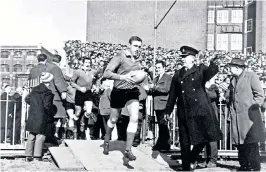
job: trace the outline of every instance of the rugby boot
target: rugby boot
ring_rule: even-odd
[[[109,143],[108,142],[104,142],[103,146],[104,150],[103,149],[103,154],[108,155],[109,153]]]
[[[124,154],[124,158],[126,158],[130,161],[132,161],[136,160],[136,156],[134,156],[131,150],[126,150]]]

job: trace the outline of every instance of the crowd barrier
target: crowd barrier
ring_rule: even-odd
[[[11,146],[14,145],[19,145],[25,148],[26,139],[27,141],[28,132],[25,131],[26,120],[28,116],[28,111],[29,105],[26,104],[24,100],[26,96],[29,92],[31,87],[28,87],[24,92],[22,96],[22,102],[14,102],[8,99],[4,100],[1,100],[1,108],[5,108],[6,113],[1,115],[1,120],[3,115],[5,115],[5,122],[0,123],[5,125],[1,127],[1,143],[6,144]],[[223,133],[224,138],[218,144],[219,153],[226,152],[226,156],[230,157],[231,155],[236,154],[236,148],[232,145],[231,136],[231,126],[228,109],[226,105],[220,102],[218,106],[219,106],[218,119],[220,122],[220,127]],[[148,142],[146,140],[152,140],[154,145],[158,136],[158,123],[155,116],[155,112],[153,110],[153,104],[152,99],[149,95],[146,102],[146,115],[143,121],[141,138],[142,136],[142,143]],[[168,125],[170,133],[171,141],[171,149],[175,150],[179,150],[179,146],[178,124],[178,120],[176,112],[176,106],[171,115],[171,119]],[[17,103],[22,103],[21,115],[16,113],[16,107]],[[265,143],[260,143],[260,148],[263,155],[266,155],[265,148]],[[21,117],[21,121],[19,122],[15,119],[19,116]],[[17,142],[16,138],[19,134],[19,141]],[[17,132],[17,128],[21,128],[19,132]],[[12,107],[12,109],[8,108]]]

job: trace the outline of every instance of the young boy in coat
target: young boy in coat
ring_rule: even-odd
[[[46,136],[54,135],[53,134],[54,127],[53,123],[54,119],[53,118],[55,110],[53,103],[54,94],[52,92],[49,88],[50,82],[53,78],[52,74],[45,72],[43,72],[40,78],[40,84],[32,89],[30,93],[25,99],[26,103],[30,105],[28,119],[26,123],[26,131],[29,131],[29,135],[27,141],[25,153],[26,157],[25,161],[29,162],[33,160],[33,158],[39,161],[43,160],[42,159],[42,151]]]

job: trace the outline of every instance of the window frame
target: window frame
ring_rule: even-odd
[[[231,23],[242,24],[243,22],[243,10],[241,9],[236,9],[238,10],[232,9],[231,12]],[[241,12],[241,16],[239,18],[237,11],[240,12]],[[234,12],[236,12],[235,15],[234,14],[233,16]],[[238,20],[239,19],[241,20]]]
[[[207,23],[211,23],[209,24],[214,23],[215,19],[215,10],[208,10],[207,16],[208,14],[207,19]],[[211,15],[210,16],[210,14],[211,14]]]
[[[228,51],[229,43],[229,34],[217,34],[216,45],[216,50],[224,51]],[[224,44],[224,42],[227,42],[227,44]],[[223,36],[225,37],[220,37]],[[221,38],[223,39],[220,39]],[[224,39],[225,38],[227,39]]]
[[[207,50],[214,50],[214,43],[215,45],[214,38],[214,34],[207,34]],[[210,40],[211,37],[211,42]]]
[[[1,64],[1,67],[0,71],[3,72],[10,72],[10,65],[6,64]],[[5,70],[2,70],[5,65],[5,69],[4,67]],[[7,70],[6,71],[6,69],[7,69]]]
[[[251,18],[252,19],[247,19],[245,23],[245,32],[248,33],[252,32],[253,28],[253,19]],[[251,21],[251,26],[250,24],[251,28],[250,30],[248,30],[248,22]]]
[[[231,45],[231,51],[241,51],[242,50],[243,40],[243,35],[241,34],[232,34],[230,35],[231,37],[231,41],[230,39]],[[240,36],[241,40],[241,43],[239,40],[235,39],[233,41],[233,38],[238,38],[233,36]],[[240,47],[238,48],[234,48],[238,46],[240,45]]]
[[[229,10],[222,9],[224,10],[217,10],[217,13],[216,18],[217,24],[225,24],[229,23]]]
[[[13,67],[13,72],[17,73],[22,72],[23,72],[23,65],[16,63],[18,64],[14,64]],[[21,71],[17,71],[17,69],[21,69]],[[18,66],[22,68],[20,68],[16,67]],[[15,69],[16,69],[16,70],[15,71]]]

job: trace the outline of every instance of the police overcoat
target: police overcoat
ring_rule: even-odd
[[[219,127],[219,123],[217,119],[209,98],[205,90],[205,83],[215,75],[218,71],[218,67],[215,63],[211,61],[209,67],[202,64],[198,66],[195,65],[190,69],[187,72],[184,67],[177,71],[174,76],[172,80],[169,97],[164,114],[170,114],[173,110],[175,104],[177,101],[177,113],[180,139],[180,143],[184,145],[196,145],[202,143],[220,140],[222,139],[222,133]]]

